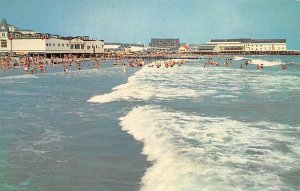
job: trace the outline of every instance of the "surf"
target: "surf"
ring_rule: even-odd
[[[146,171],[142,179],[142,186],[141,191],[150,191],[171,190],[173,191],[188,190],[272,190],[277,189],[284,190],[289,188],[282,181],[282,173],[291,168],[299,169],[298,151],[300,142],[296,141],[296,137],[292,138],[284,134],[287,132],[297,132],[300,127],[292,127],[281,124],[261,121],[263,122],[246,123],[222,117],[208,117],[182,112],[180,112],[154,105],[147,105],[133,108],[125,117],[120,117],[120,123],[122,130],[127,132],[132,135],[135,140],[143,142],[144,146],[142,152],[152,164]],[[285,142],[292,151],[288,153],[277,149],[273,146]]]

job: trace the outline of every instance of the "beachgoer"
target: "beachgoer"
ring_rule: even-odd
[[[134,62],[132,58],[130,61],[130,67],[134,67]]]
[[[68,69],[67,65],[64,65],[64,71],[63,69],[64,73],[68,73]]]
[[[26,63],[24,66],[24,73],[27,74],[28,74],[28,65]]]
[[[260,70],[261,69],[259,64],[257,64],[256,67],[257,70]]]

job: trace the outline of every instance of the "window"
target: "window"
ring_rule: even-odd
[[[51,43],[47,44],[50,46],[51,46]]]
[[[48,46],[48,43],[46,43],[46,46]]]
[[[68,46],[69,46],[69,44],[65,44]]]
[[[64,47],[64,44],[62,44],[62,47]]]
[[[81,49],[84,49],[84,45],[81,45]]]
[[[75,49],[80,49],[80,45],[79,44],[75,44]]]
[[[55,43],[53,43],[53,46],[55,46]]]
[[[60,47],[60,43],[58,43],[59,48]]]
[[[6,48],[7,46],[7,40],[1,40],[1,48]]]
[[[74,49],[74,45],[72,43],[70,47],[72,49]]]
[[[87,50],[91,49],[90,48],[90,46],[87,46]]]
[[[6,36],[5,33],[2,33],[2,37],[5,37]]]

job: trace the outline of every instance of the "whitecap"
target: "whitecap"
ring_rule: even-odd
[[[172,68],[167,68],[163,67],[158,69],[154,68],[144,67],[128,78],[128,82],[120,85],[114,88],[112,92],[102,95],[94,96],[88,100],[88,102],[101,103],[105,103],[115,101],[124,100],[128,101],[143,100],[156,99],[160,100],[177,99],[196,98],[203,94],[213,93],[212,90],[200,91],[190,88],[190,86],[196,86],[196,83],[190,75],[190,71],[188,67],[182,66],[179,68],[175,66]],[[196,66],[195,69],[200,70]]]
[[[245,59],[245,57],[236,56],[232,59],[237,61]]]
[[[135,108],[124,117],[120,118],[122,129],[132,135],[135,139],[144,143],[143,154],[147,155],[147,159],[152,161],[153,165],[147,170],[142,180],[142,191],[153,191],[170,190],[174,191],[187,190],[265,190],[288,190],[288,187],[282,182],[281,175],[284,171],[299,169],[300,162],[298,156],[292,152],[279,150],[275,144],[283,144],[298,148],[300,144],[300,141],[285,134],[287,132],[298,132],[299,127],[291,127],[286,125],[268,122],[259,122],[249,123],[241,122],[225,118],[218,118],[206,117],[168,110],[157,106],[144,106]]]
[[[11,76],[1,77],[0,79],[35,79],[40,78],[38,76],[34,75],[19,75],[15,76]]]
[[[275,66],[282,65],[283,63],[281,60],[271,61],[260,59],[251,59],[251,60],[250,64],[254,64],[259,65],[263,64],[264,67]]]

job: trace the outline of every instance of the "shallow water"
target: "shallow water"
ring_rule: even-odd
[[[121,83],[125,83],[127,78],[134,70],[129,70],[124,74],[120,68],[112,67],[109,61],[99,69],[89,69],[88,63],[82,65],[83,70],[77,72],[76,67],[70,68],[70,74],[64,75],[62,65],[47,69],[47,73],[40,73],[32,75],[23,75],[20,68],[8,74],[4,73],[0,80],[0,186],[0,190],[88,190],[138,190],[140,186],[140,179],[144,172],[146,163],[144,156],[140,155],[141,143],[133,141],[129,135],[119,129],[118,118],[127,112],[122,103],[113,103],[105,105],[97,105],[86,102],[91,96],[108,92],[115,86]]]
[[[127,83],[116,87],[111,93],[92,97],[89,101],[103,104],[107,103],[124,102],[134,103],[135,107],[126,115],[120,118],[122,129],[130,134],[138,141],[143,142],[144,146],[142,152],[153,164],[148,168],[143,177],[141,190],[245,190],[299,190],[300,176],[300,123],[299,112],[300,104],[299,100],[300,90],[300,57],[261,57],[250,57],[254,64],[264,64],[264,70],[256,70],[256,65],[249,65],[240,70],[240,65],[250,58],[237,58],[227,67],[204,66],[204,60],[190,62],[180,68],[144,68],[130,77]],[[288,69],[283,71],[279,63],[286,63]],[[294,65],[289,65],[292,61],[297,63]],[[212,59],[218,61],[218,57]]]
[[[82,64],[83,70],[79,71],[71,67],[68,76],[62,72],[62,67],[49,68],[46,74],[23,75],[21,70],[0,73],[0,190],[149,190],[154,191],[173,190],[299,190],[300,164],[300,120],[299,116],[300,74],[300,56],[259,56],[234,58],[228,67],[203,67],[205,60],[189,61],[184,65],[171,68],[151,68],[146,66],[141,69],[129,69],[124,73],[123,68],[111,67],[111,62],[106,63],[99,69],[90,69],[90,63]],[[255,64],[265,64],[264,70],[258,71],[255,65],[249,65],[240,70],[240,64],[251,58]],[[278,63],[287,63],[287,71],[282,71]],[[224,63],[224,58],[220,58],[220,62]],[[212,59],[218,61],[218,56]]]

